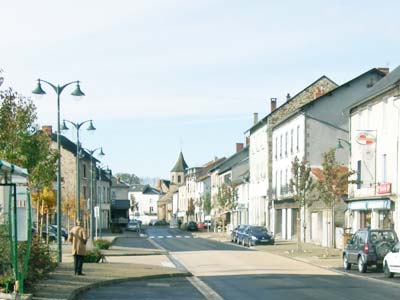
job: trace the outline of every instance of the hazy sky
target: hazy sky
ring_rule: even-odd
[[[31,91],[39,77],[58,84],[80,79],[82,90],[88,95],[77,103],[69,94],[73,88],[63,91],[61,102],[61,117],[76,121],[93,119],[97,130],[90,136],[82,132],[82,143],[89,148],[103,146],[107,156],[101,160],[115,172],[132,172],[140,176],[153,176],[168,177],[181,148],[190,167],[200,165],[217,156],[230,156],[234,151],[235,143],[244,141],[243,132],[252,125],[253,112],[259,112],[261,117],[269,112],[269,99],[276,96],[280,105],[288,93],[295,94],[322,75],[326,75],[339,84],[349,80],[373,67],[395,67],[400,64],[400,1],[338,0],[323,1],[191,0],[69,1],[0,1],[0,68],[4,70],[5,81],[3,87],[11,86],[26,96],[32,96]],[[43,99],[33,98],[38,107],[39,123],[56,125],[56,94],[43,84],[47,94]],[[66,135],[75,142],[75,131]]]

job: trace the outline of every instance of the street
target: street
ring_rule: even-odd
[[[121,247],[144,247],[166,249],[167,256],[152,256],[144,258],[143,262],[166,265],[165,260],[169,260],[171,267],[184,268],[195,276],[186,278],[157,279],[138,281],[114,285],[93,290],[81,295],[79,299],[157,299],[161,297],[167,299],[289,299],[294,298],[299,299],[397,299],[400,289],[394,284],[386,284],[357,277],[345,275],[288,258],[265,252],[225,243],[194,237],[191,233],[165,227],[149,227],[145,229],[145,236],[140,238],[126,237],[117,239],[115,245]],[[143,258],[137,257],[139,262]]]

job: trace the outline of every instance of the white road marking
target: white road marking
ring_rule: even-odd
[[[147,283],[147,286],[152,287],[170,287],[171,285],[167,283]]]
[[[191,236],[184,236],[184,238],[191,238]]]
[[[158,236],[159,239],[160,237],[160,239],[165,237],[163,236]]]
[[[167,235],[167,238],[171,238],[173,237],[169,235],[168,237]]]
[[[200,279],[197,277],[193,276],[191,277],[187,277],[187,279],[199,292],[204,295],[206,299],[211,300],[223,300],[223,298],[216,292]]]
[[[181,238],[181,236],[176,236],[176,238]]]
[[[150,239],[154,239],[156,237],[152,236],[149,236]]]
[[[172,268],[176,268],[175,264],[174,264],[170,261],[166,262],[162,262],[161,265],[165,267]]]

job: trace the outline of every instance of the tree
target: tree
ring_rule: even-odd
[[[220,218],[222,218],[223,225],[223,229],[225,226],[225,219],[221,217],[223,217],[233,209],[237,208],[237,193],[236,189],[233,185],[229,185],[225,183],[220,187],[218,188],[217,199],[217,203],[220,213]]]
[[[140,184],[140,178],[134,174],[124,173],[117,173],[115,176],[120,178],[121,180],[130,185],[139,184]]]
[[[340,198],[347,194],[348,183],[349,181],[349,177],[355,173],[352,171],[348,171],[348,168],[342,165],[336,161],[335,153],[335,149],[331,149],[322,155],[323,157],[322,170],[323,176],[318,180],[317,185],[317,190],[318,190],[320,199],[324,202],[331,211],[331,228],[332,232],[331,239],[331,247],[335,247],[335,208],[336,204],[340,201]]]
[[[209,215],[211,211],[212,208],[211,195],[208,191],[202,198],[202,200],[203,210],[206,215]]]
[[[25,98],[10,88],[0,92],[0,158],[19,166],[26,168],[30,174],[29,181],[30,188],[38,188],[51,187],[56,174],[56,164],[58,155],[57,151],[51,149],[51,142],[50,137],[39,129],[35,123],[37,119],[36,108],[30,99]]]
[[[301,251],[301,211],[305,210],[306,206],[311,205],[311,198],[308,196],[315,187],[315,185],[312,180],[311,173],[311,169],[308,164],[308,162],[303,158],[301,162],[297,156],[296,156],[292,162],[292,178],[290,179],[289,186],[292,193],[294,201],[298,204],[297,219],[297,247],[298,251]]]

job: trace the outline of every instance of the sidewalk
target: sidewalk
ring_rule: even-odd
[[[336,268],[342,266],[342,249],[332,249],[308,243],[302,244],[302,250],[299,254],[297,250],[297,245],[296,241],[276,240],[274,245],[259,245],[252,248],[259,251],[265,251],[270,253],[288,257],[326,268]],[[223,232],[210,232],[201,231],[194,233],[194,235],[201,238],[205,238],[222,242],[230,243],[230,235]]]
[[[124,249],[124,247],[112,247],[108,250],[103,250],[106,257],[106,263],[85,263],[83,267],[84,276],[75,276],[73,268],[73,258],[71,254],[70,245],[63,245],[63,262],[45,279],[35,284],[33,291],[33,299],[40,300],[62,300],[60,299],[72,300],[81,292],[107,284],[113,284],[131,280],[139,280],[145,278],[176,277],[189,276],[192,274],[178,271],[176,268],[166,267],[159,265],[153,265],[136,263],[138,257],[149,255],[160,255],[164,254],[162,251],[137,248],[138,249]],[[102,237],[111,241],[118,236],[109,234]],[[115,259],[119,255],[121,259]]]

